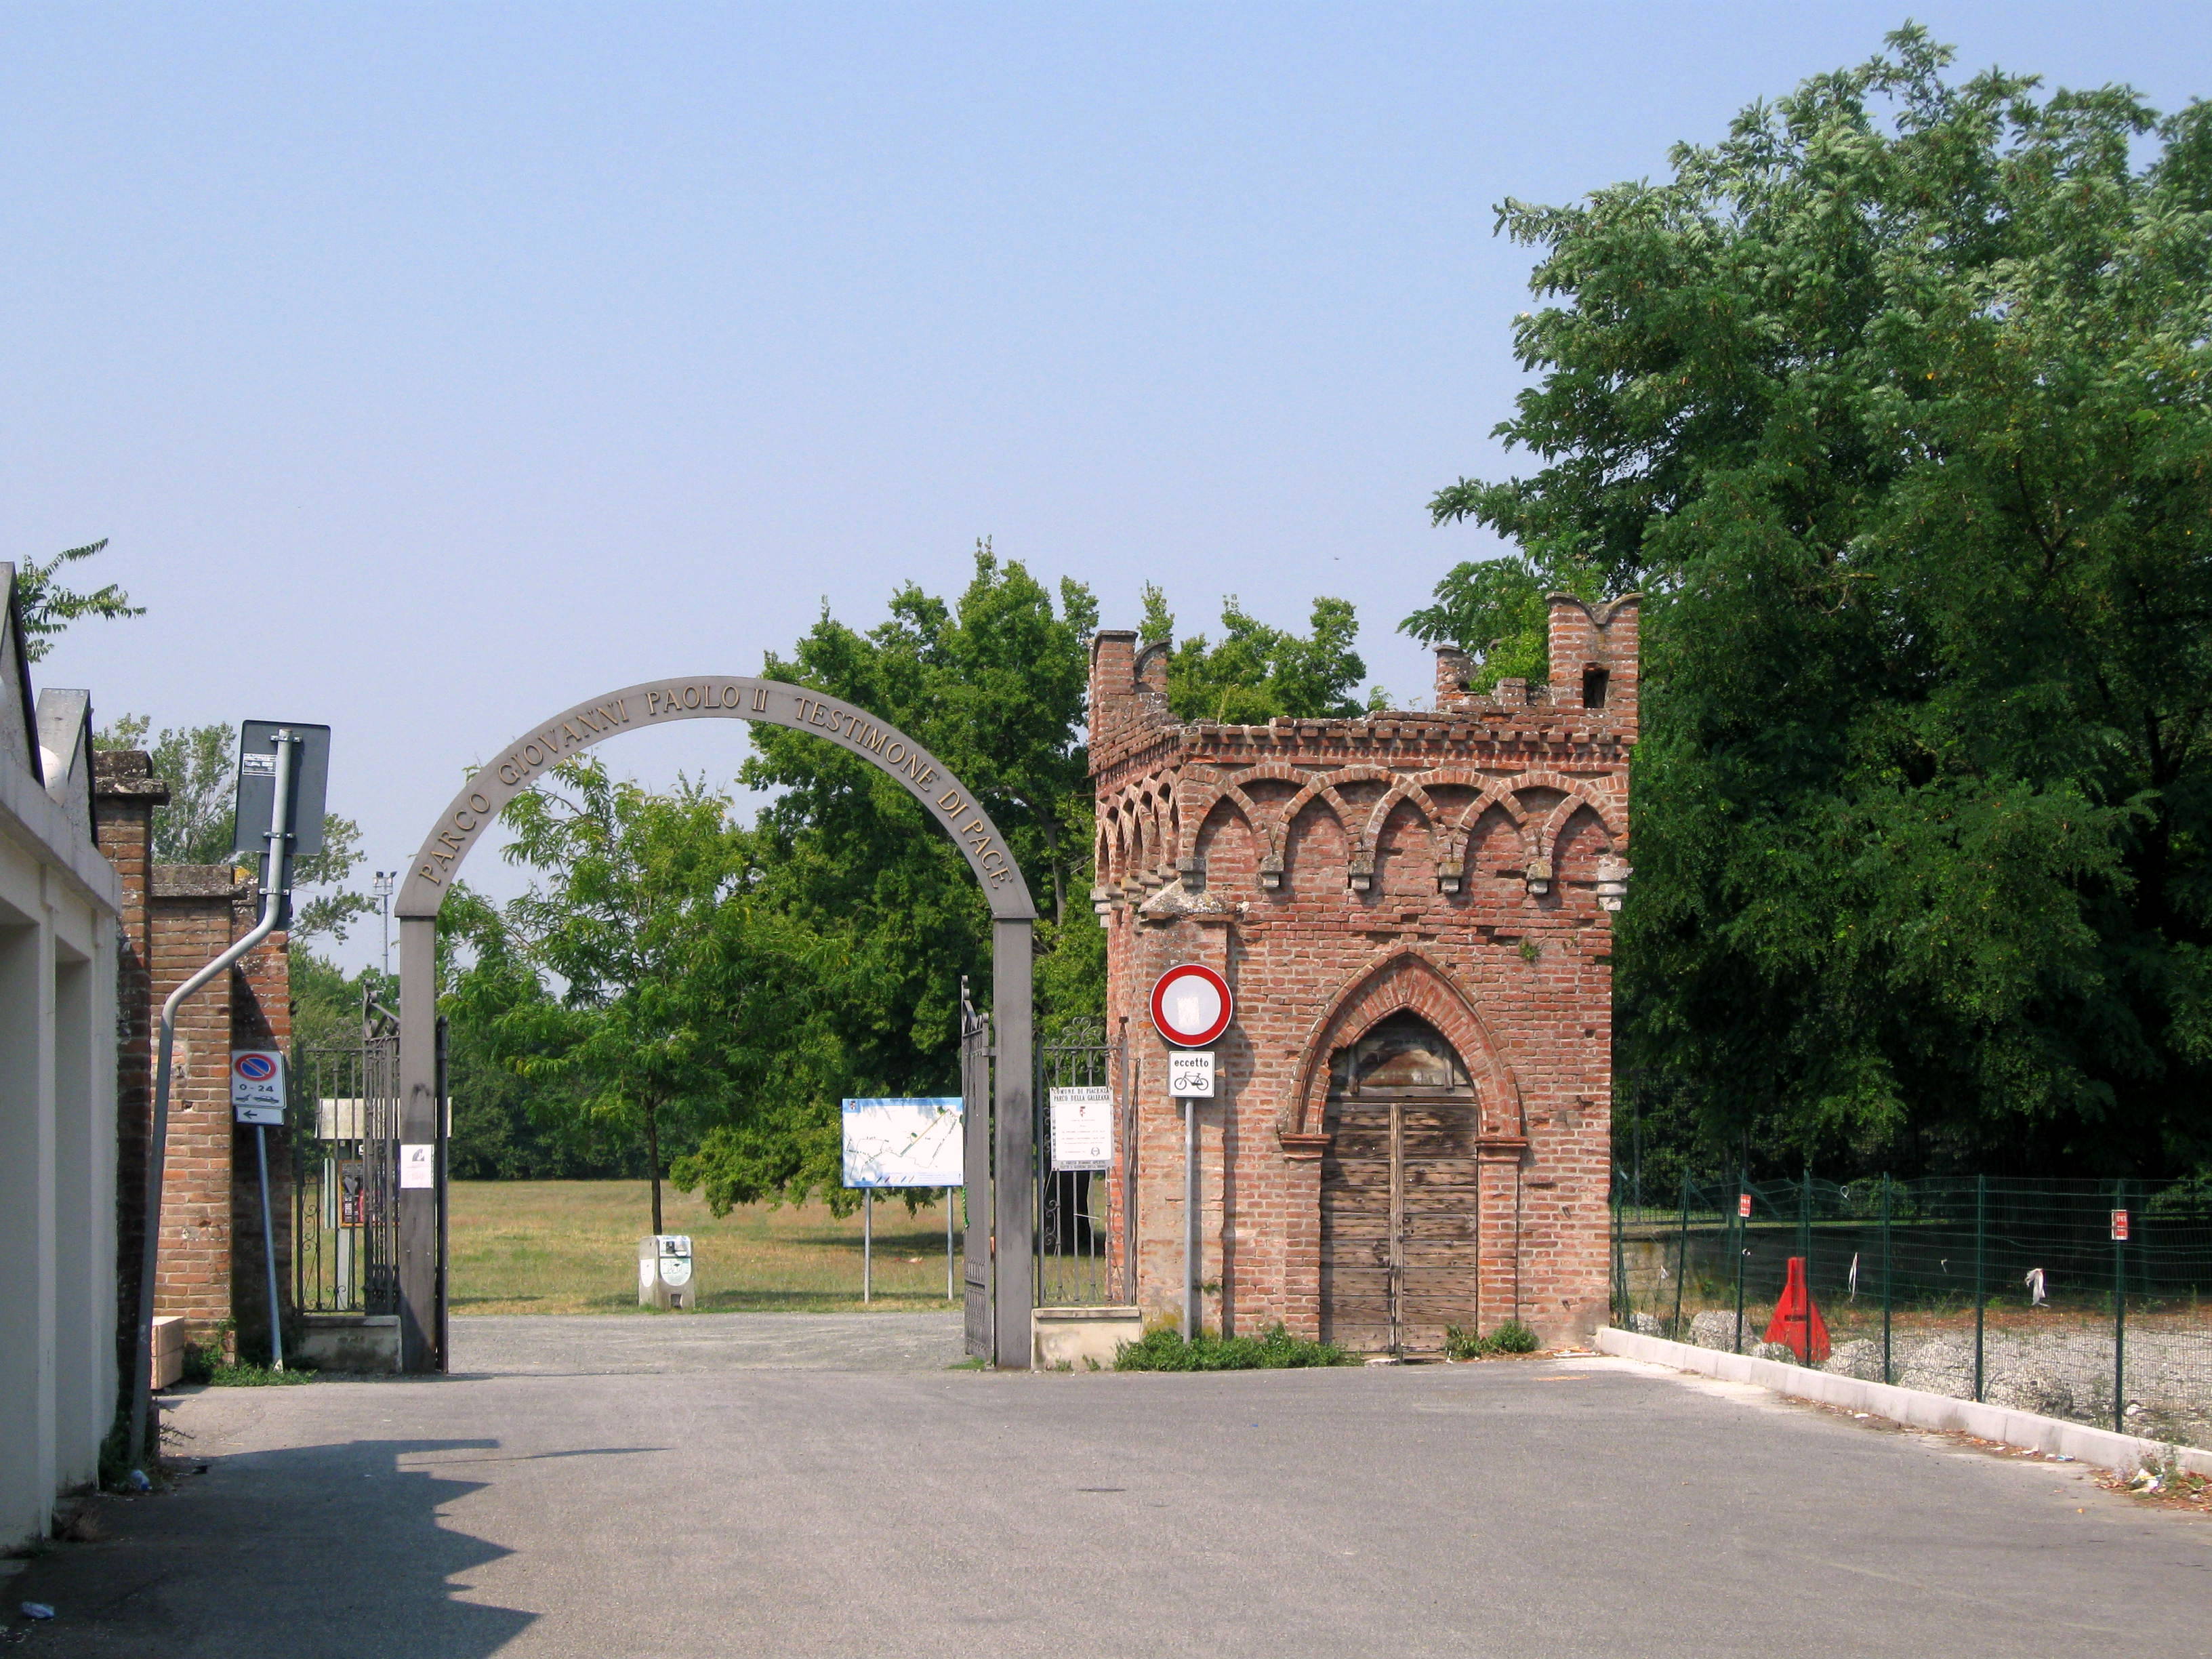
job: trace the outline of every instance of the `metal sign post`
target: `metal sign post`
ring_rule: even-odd
[[[285,1104],[284,1073],[281,1051],[234,1050],[232,1055],[231,1084],[234,1122],[254,1127],[273,1370],[284,1370],[283,1352],[269,1188],[266,1139],[269,1126],[283,1124]]]
[[[1200,1278],[1203,1253],[1199,1241],[1199,1212],[1200,1206],[1200,1157],[1197,1120],[1198,1101],[1212,1097],[1214,1091],[1213,1054],[1210,1052],[1182,1052],[1169,1055],[1170,1097],[1182,1101],[1184,1123],[1185,1182],[1184,1198],[1182,1334],[1188,1342],[1201,1329]]]
[[[1169,969],[1156,982],[1150,999],[1153,1024],[1163,1038],[1187,1052],[1169,1054],[1170,1095],[1183,1103],[1185,1157],[1182,1335],[1188,1342],[1201,1329],[1200,1278],[1203,1255],[1199,1235],[1200,1191],[1197,1101],[1214,1097],[1214,1057],[1208,1048],[1227,1030],[1234,1014],[1233,995],[1224,976],[1203,964],[1186,963]]]

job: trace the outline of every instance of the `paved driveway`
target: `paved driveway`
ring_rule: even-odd
[[[481,1322],[457,1336],[460,1377],[196,1393],[173,1412],[184,1449],[210,1464],[173,1496],[106,1503],[109,1541],[65,1546],[5,1586],[60,1608],[25,1650],[78,1655],[481,1656],[2002,1656],[2203,1652],[2212,1593],[2212,1525],[2102,1493],[2071,1467],[2021,1464],[1611,1359],[1184,1376],[983,1374],[942,1370],[952,1330],[769,1315],[765,1334],[678,1318]]]

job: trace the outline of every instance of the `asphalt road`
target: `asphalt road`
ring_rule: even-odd
[[[179,1451],[208,1464],[172,1495],[101,1503],[106,1540],[64,1545],[0,1585],[7,1601],[50,1601],[60,1616],[29,1632],[24,1651],[68,1655],[527,1656],[1126,1655],[1290,1656],[2063,1656],[2207,1651],[2212,1523],[2102,1492],[2075,1468],[2007,1460],[1735,1389],[1602,1358],[1214,1376],[994,1375],[941,1369],[957,1332],[884,1320],[874,1350],[864,1321],[770,1315],[768,1333],[669,1318],[474,1322],[456,1343],[465,1376],[188,1394],[172,1412]]]

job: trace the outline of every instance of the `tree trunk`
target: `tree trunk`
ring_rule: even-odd
[[[648,1099],[644,1105],[649,1170],[651,1181],[652,1231],[656,1237],[663,1232],[660,1159],[659,1155],[657,1126],[657,1109],[655,1103]]]
[[[1056,927],[1064,924],[1065,896],[1065,874],[1060,859],[1057,828],[1046,815],[1039,814],[1039,828],[1046,844],[1051,867],[1054,893],[1054,921]]]

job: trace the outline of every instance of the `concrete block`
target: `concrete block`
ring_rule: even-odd
[[[182,1378],[186,1344],[185,1320],[177,1315],[156,1317],[152,1322],[151,1386],[155,1391],[173,1386]]]
[[[325,1370],[374,1374],[398,1373],[400,1361],[399,1321],[396,1315],[309,1314],[303,1316],[303,1328],[292,1347],[295,1358]]]
[[[1091,1361],[1103,1369],[1111,1368],[1119,1346],[1139,1340],[1143,1334],[1142,1313],[1135,1306],[1041,1307],[1032,1310],[1032,1366],[1037,1370],[1054,1370],[1064,1364],[1074,1370],[1087,1370]]]

